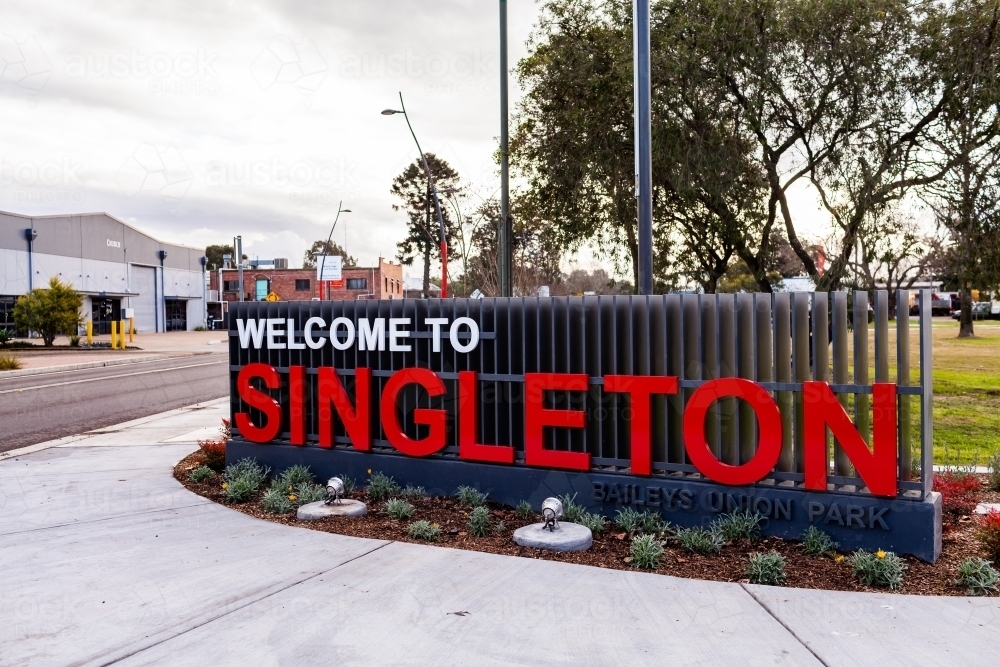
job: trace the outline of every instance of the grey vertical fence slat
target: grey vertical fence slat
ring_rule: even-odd
[[[666,309],[668,345],[668,370],[669,374],[680,378],[684,378],[684,343],[682,325],[682,296],[674,294],[666,296]],[[668,398],[669,417],[668,422],[668,463],[684,464],[685,454],[683,441],[682,420],[684,405],[684,391],[679,389],[678,393]]]
[[[791,302],[791,293],[774,293],[773,303],[775,366],[776,382],[793,382],[792,363]],[[782,419],[783,441],[782,452],[794,452],[795,445],[794,396],[792,392],[780,391],[775,393]]]
[[[848,319],[848,301],[846,292],[834,292],[832,296],[832,324],[833,384],[845,385],[849,383]],[[840,476],[849,476],[851,465],[846,453],[841,447],[834,443],[834,457],[836,474]],[[846,410],[848,406],[848,394],[839,394],[838,398]]]
[[[812,342],[811,350],[813,362],[813,380],[827,382],[829,378],[829,294],[825,292],[818,292],[813,295],[811,324]],[[796,446],[796,461],[799,468],[803,468],[804,453],[803,442],[797,439]],[[830,459],[829,448],[826,456],[827,466]]]
[[[719,377],[718,342],[719,338],[717,304],[717,295],[704,295],[700,300],[702,323],[702,330],[700,338],[701,346],[702,379],[711,380]],[[720,457],[720,401],[715,401],[708,412],[705,429],[706,438],[716,457]]]
[[[888,335],[889,331],[888,320],[888,292],[884,290],[879,290],[874,293],[875,329],[874,349],[875,377],[875,383],[889,383],[889,368]]]
[[[854,299],[854,378],[857,385],[869,385],[868,324],[868,292],[856,291],[853,293]],[[866,442],[870,442],[870,396],[866,394],[855,394],[855,421],[857,429]]]
[[[930,494],[933,488],[933,384],[932,361],[932,294],[930,290],[922,290],[920,297],[920,376],[921,398],[921,479],[923,495],[925,497]]]
[[[911,384],[910,367],[909,315],[910,299],[910,290],[898,290],[896,295],[897,353],[897,387],[907,387]],[[912,479],[911,411],[909,394],[897,395],[899,427],[900,469],[900,478],[907,481]]]
[[[717,295],[717,304],[719,343],[719,377],[733,377],[737,375],[736,360],[737,345],[736,336],[736,305],[734,295]],[[736,399],[728,398],[720,402],[721,434],[722,439],[721,460],[730,465],[739,465],[737,403]]]
[[[754,294],[737,294],[736,300],[737,316],[737,331],[739,347],[738,356],[738,374],[740,378],[754,380],[754,363],[755,359],[754,348]],[[753,410],[745,401],[739,401],[739,463],[745,463],[752,455],[752,449],[748,452],[754,440],[756,429],[756,422]]]
[[[812,379],[812,370],[810,360],[810,301],[814,295],[804,293],[794,293],[792,297],[792,333],[793,355],[793,374],[796,382],[802,382]],[[795,406],[794,433],[794,443],[803,443],[803,408],[801,392],[794,395]],[[787,452],[788,462],[787,467],[779,468],[783,471],[794,471],[794,451]]]
[[[700,319],[698,295],[681,295],[682,312],[681,329],[683,340],[683,359],[684,363],[683,372],[680,378],[686,380],[702,380],[699,354],[700,324]],[[684,397],[685,406],[694,390],[693,389],[680,390]]]
[[[756,369],[758,380],[762,382],[773,382],[773,349],[772,326],[772,314],[771,299],[766,295],[756,300]],[[757,438],[748,447],[751,458],[756,451]],[[784,472],[787,469],[778,467]]]

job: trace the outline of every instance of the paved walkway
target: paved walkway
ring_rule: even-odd
[[[849,666],[996,665],[1000,632],[1000,599],[929,598],[810,591],[696,581],[417,545],[338,536],[255,520],[189,493],[171,477],[171,467],[217,426],[226,404],[218,402],[157,415],[18,453],[0,462],[0,665],[202,665],[221,666],[318,665],[568,665],[740,665]]]

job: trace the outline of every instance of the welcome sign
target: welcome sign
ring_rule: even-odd
[[[249,455],[277,470],[301,462],[322,476],[340,474],[363,480],[372,469],[440,494],[451,494],[458,485],[473,485],[506,505],[569,493],[588,508],[611,516],[622,507],[659,510],[668,521],[685,526],[707,524],[720,513],[746,508],[767,517],[765,533],[794,539],[810,524],[818,524],[846,548],[885,548],[935,561],[940,551],[940,500],[930,492],[929,315],[919,322],[921,385],[910,385],[908,293],[897,295],[905,315],[896,322],[895,376],[890,377],[887,294],[874,294],[875,377],[869,382],[868,294],[682,295],[532,299],[426,300],[234,304],[229,318],[234,436],[226,456],[232,461]],[[910,424],[915,413],[922,417],[916,438]]]

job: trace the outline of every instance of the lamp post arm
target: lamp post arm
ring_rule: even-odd
[[[323,249],[323,253],[319,273],[320,281],[320,290],[322,290],[322,276],[324,275],[325,265],[325,259],[328,253],[333,234],[340,215],[343,209],[342,208],[343,201],[341,200],[338,205],[338,210],[325,247]]]

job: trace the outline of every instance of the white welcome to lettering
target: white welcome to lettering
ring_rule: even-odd
[[[328,340],[335,349],[343,351],[356,346],[361,351],[385,351],[387,346],[390,352],[411,352],[413,347],[404,340],[411,338],[411,318],[359,318],[357,323],[345,317],[337,317],[329,326],[323,318],[311,316],[300,330],[293,319],[273,318],[250,320],[237,319],[236,325],[241,349],[308,349],[318,350],[323,348]],[[461,353],[470,353],[477,348],[481,337],[478,323],[470,317],[461,317],[451,321],[447,318],[428,318],[423,321],[430,334],[433,352],[441,352],[441,339],[447,337],[453,349]],[[467,330],[463,337],[463,329]]]

